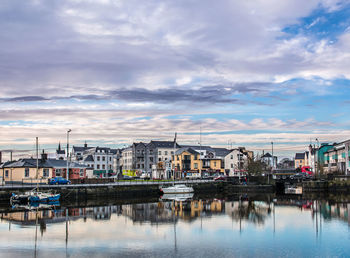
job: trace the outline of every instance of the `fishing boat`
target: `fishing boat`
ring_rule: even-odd
[[[36,174],[37,186],[33,190],[25,192],[24,194],[18,194],[12,193],[11,197],[10,198],[10,204],[16,204],[37,203],[46,203],[59,201],[60,197],[60,194],[53,193],[49,192],[40,192],[39,189],[38,172],[39,168],[38,147],[38,137],[36,137],[36,150],[37,156],[36,161],[37,159],[36,170]]]
[[[60,194],[56,194],[48,192],[42,192],[34,191],[30,194],[29,198],[29,202],[38,202],[43,203],[54,202],[59,201],[60,197]]]

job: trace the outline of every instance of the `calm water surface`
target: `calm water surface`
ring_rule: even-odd
[[[350,203],[325,200],[304,200],[271,198],[269,202],[243,196],[230,199],[199,199],[184,201],[170,201],[164,200],[131,204],[68,208],[61,206],[52,209],[24,211],[19,208],[2,208],[0,215],[0,257],[230,257],[234,256],[253,257],[350,257]]]

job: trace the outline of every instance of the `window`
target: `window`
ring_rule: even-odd
[[[97,161],[100,161],[100,156],[97,156]]]
[[[194,169],[198,169],[198,164],[196,163],[194,163]]]
[[[152,168],[152,164],[150,164],[149,166],[150,170]]]
[[[43,177],[45,178],[49,177],[49,170],[50,169],[46,168],[44,169],[43,170]]]
[[[5,170],[5,177],[8,177],[9,175],[9,171],[7,170]]]
[[[160,159],[159,157],[159,162],[162,161],[161,157]]]
[[[112,165],[109,165],[109,170],[112,170]]]
[[[177,160],[179,161],[179,156],[177,156]]]
[[[175,154],[174,153],[174,151],[171,151],[171,155]]]
[[[198,159],[198,155],[194,155],[194,160],[197,160]]]
[[[55,173],[56,178],[58,176],[62,176],[61,173],[61,169],[57,169],[56,168]]]
[[[231,162],[231,168],[233,168],[233,164]]]
[[[29,168],[25,168],[25,177],[29,177]]]
[[[168,155],[168,153],[169,152],[165,151],[165,155]]]
[[[103,161],[105,161],[105,157],[103,155],[102,160]]]
[[[97,165],[97,169],[100,169],[100,165],[98,163]]]
[[[216,167],[216,161],[214,161],[214,167]]]
[[[231,155],[231,159],[233,159],[233,155]]]
[[[80,175],[80,177],[84,177],[84,169],[80,169],[79,177]]]
[[[109,160],[112,161],[112,157],[110,157]]]
[[[153,162],[153,157],[148,158],[150,159],[150,162]]]
[[[105,164],[103,164],[102,167],[102,169],[105,169]]]

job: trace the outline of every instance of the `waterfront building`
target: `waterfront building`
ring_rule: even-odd
[[[263,155],[260,158],[262,162],[266,165],[266,169],[270,169],[275,168],[276,164],[277,164],[278,160],[277,156],[272,156],[269,152],[265,153],[263,151]]]
[[[143,173],[147,173],[151,177],[158,178],[159,173],[165,178],[170,178],[169,169],[165,172],[171,162],[172,158],[174,154],[174,141],[152,141],[149,143],[140,142],[138,143],[133,143],[130,147],[123,149],[121,154],[122,158],[123,173],[130,175],[134,174],[139,176]],[[154,170],[158,170],[157,175],[152,175]],[[176,143],[175,150],[181,147]],[[163,169],[163,173],[158,171]]]
[[[4,163],[0,168],[0,172],[3,177],[5,182],[10,183],[25,183],[36,182],[37,178],[43,181],[59,176],[66,178],[67,166],[67,161],[63,160],[51,159],[47,159],[47,154],[43,153],[38,161],[38,176],[37,173],[37,159],[32,158],[26,159],[19,159],[18,161],[8,162]],[[69,179],[82,179],[86,177],[86,166],[79,164],[75,162],[69,162]]]
[[[106,147],[88,147],[86,142],[83,147],[77,146],[73,146],[72,151],[72,159],[78,162],[87,166],[89,171],[89,177],[91,170],[93,170],[92,175],[94,177],[108,177],[117,174],[120,170],[120,160],[121,154],[119,149],[114,149]]]
[[[206,157],[202,158],[200,157],[200,153],[190,147],[183,147],[176,151],[175,156],[175,160],[174,165],[176,178],[191,177],[196,176],[196,177],[213,175],[216,174],[223,174],[224,172],[223,160],[219,158],[216,158],[214,154],[212,155],[208,153]]]
[[[350,154],[349,150],[350,140],[349,140],[344,141],[339,143],[335,143],[331,146],[325,151],[323,153],[322,167],[323,173],[328,174],[326,173],[345,174],[349,174],[349,160]]]
[[[297,153],[296,152],[294,161],[295,165],[294,164],[295,169],[300,168],[304,166],[308,166],[308,153],[310,152],[305,152],[303,153]]]
[[[224,163],[225,173],[230,176],[241,176],[246,173],[246,168],[248,164],[248,160],[253,158],[253,152],[249,151],[246,151],[244,147],[240,147],[240,148],[230,150],[224,158]]]

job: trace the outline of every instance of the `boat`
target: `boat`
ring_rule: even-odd
[[[30,194],[29,198],[29,202],[34,203],[32,202],[47,203],[59,201],[60,195],[61,194],[56,194],[48,192],[40,192],[34,191]]]
[[[303,190],[301,186],[297,187],[293,186],[288,186],[290,187],[285,188],[285,194],[302,194],[303,191],[301,190]]]
[[[11,205],[16,204],[24,204],[28,203],[29,199],[29,194],[27,193],[22,194],[18,194],[12,193],[11,197],[10,198],[10,203]]]
[[[11,197],[10,198],[10,203],[11,205],[16,204],[37,203],[47,203],[59,201],[60,197],[60,194],[57,194],[49,192],[39,192],[38,172],[39,168],[38,149],[38,137],[36,137],[36,141],[37,159],[36,157],[37,162],[36,167],[36,174],[37,186],[33,190],[25,192],[24,194],[18,194],[12,193]]]
[[[168,200],[181,201],[185,201],[193,198],[194,194],[195,193],[186,193],[174,194],[168,193],[161,196],[162,201],[163,200]]]
[[[53,201],[55,202],[44,203],[40,203],[38,202],[22,204],[16,203],[12,204],[12,209],[21,210],[33,210],[37,209],[41,210],[50,209],[55,209],[60,206],[60,202],[58,201]]]
[[[39,203],[47,203],[59,201],[60,195],[61,194],[56,194],[49,192],[39,192],[34,189],[31,191],[29,191],[22,194],[18,194],[12,193],[10,200],[11,205],[16,204]]]
[[[194,192],[194,189],[191,187],[187,186],[183,184],[176,184],[178,185],[169,186],[171,187],[161,188],[160,190],[162,193],[167,194],[185,193],[190,193]]]

